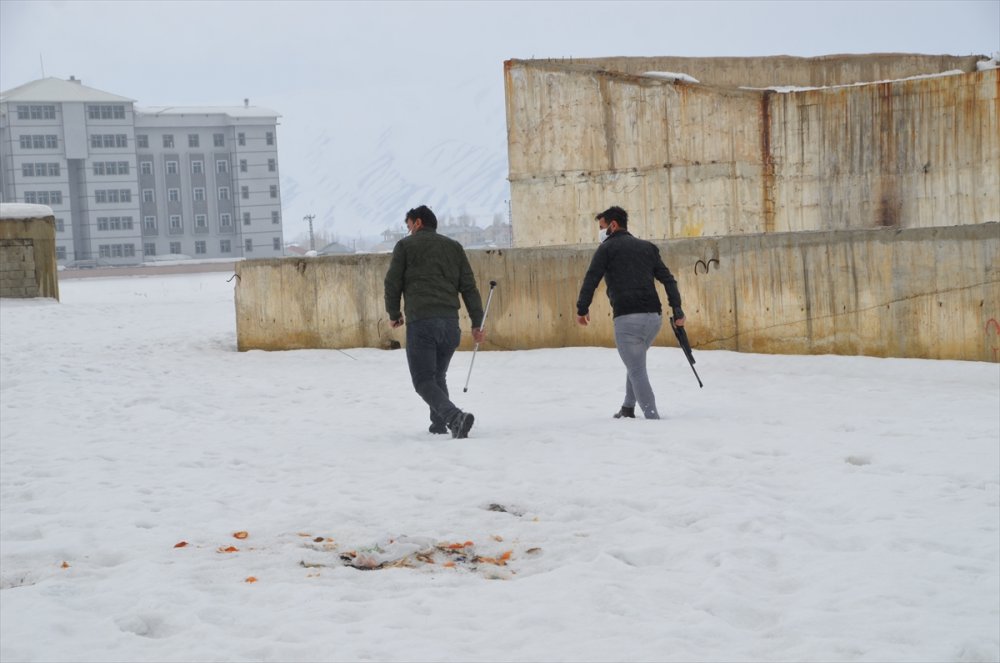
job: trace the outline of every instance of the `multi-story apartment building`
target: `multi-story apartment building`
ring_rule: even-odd
[[[61,264],[135,264],[159,256],[182,255],[200,259],[283,256],[282,228],[276,130],[278,113],[245,104],[241,107],[136,107],[132,99],[89,88],[71,76],[70,80],[46,78],[0,93],[0,201],[50,205],[56,219],[56,252]]]

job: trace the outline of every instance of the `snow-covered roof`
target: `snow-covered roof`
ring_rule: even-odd
[[[165,116],[170,115],[224,115],[235,118],[277,118],[281,115],[272,109],[254,106],[145,106],[143,107],[135,107],[136,112],[143,115]]]
[[[15,102],[104,102],[130,103],[136,100],[126,97],[112,94],[83,85],[79,80],[66,80],[54,77],[49,77],[30,82],[0,93],[0,103]]]
[[[11,220],[38,218],[53,216],[53,211],[49,206],[36,204],[14,203],[0,203],[0,219]]]

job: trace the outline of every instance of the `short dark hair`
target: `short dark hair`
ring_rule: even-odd
[[[436,229],[438,224],[436,216],[430,208],[425,205],[420,206],[409,210],[406,214],[406,220],[410,221],[421,220],[425,228]]]
[[[621,228],[627,228],[628,222],[628,213],[622,208],[618,206],[613,206],[595,216],[598,221],[602,219],[609,223],[613,221],[617,222]]]

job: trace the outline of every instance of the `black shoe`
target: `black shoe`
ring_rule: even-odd
[[[437,434],[445,434],[450,433],[446,424],[442,422],[443,423],[432,423],[428,429],[430,433]]]
[[[459,412],[452,420],[448,426],[451,432],[453,438],[463,439],[468,437],[468,434],[474,422],[474,414],[465,412]]]
[[[617,419],[624,418],[635,418],[635,408],[622,406],[620,410],[612,416]]]

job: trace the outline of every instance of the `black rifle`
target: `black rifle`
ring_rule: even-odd
[[[686,329],[682,326],[678,327],[675,323],[673,317],[670,317],[670,323],[680,346],[684,352],[694,374],[698,382],[700,388],[703,388],[703,384],[694,366],[695,361],[690,343],[687,334]]]

